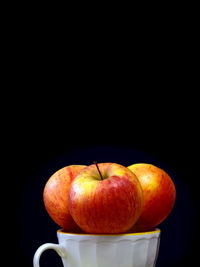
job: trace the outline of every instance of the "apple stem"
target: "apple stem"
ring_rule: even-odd
[[[95,164],[100,175],[101,179],[102,181],[103,179],[103,178],[98,166],[97,161],[92,162]]]

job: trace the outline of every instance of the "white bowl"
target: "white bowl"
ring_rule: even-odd
[[[64,267],[153,267],[155,266],[159,248],[160,232],[158,228],[153,231],[140,233],[131,233],[112,235],[101,235],[83,234],[67,233],[61,230],[57,231],[59,245],[48,243],[41,246],[36,252],[34,258],[34,267],[39,267],[39,258],[43,251],[47,249],[55,249],[62,258]]]

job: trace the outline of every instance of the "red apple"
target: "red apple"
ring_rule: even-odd
[[[51,218],[60,226],[69,231],[74,231],[78,230],[78,227],[72,218],[69,212],[68,205],[68,191],[71,183],[74,178],[80,171],[81,170],[87,166],[81,165],[70,165],[59,170],[50,177],[45,186],[43,194],[43,198],[45,206],[46,209]]]
[[[111,234],[124,233],[132,227],[139,217],[141,213],[143,202],[143,198],[142,189],[136,176],[127,168],[121,165],[113,163],[101,163],[97,165],[97,163],[85,168],[78,174],[71,184],[69,191],[69,210],[74,220],[81,229],[87,233],[98,234]]]
[[[136,223],[132,229],[133,232],[147,231],[161,223],[170,213],[174,205],[176,196],[176,191],[175,186],[172,180],[168,174],[163,170],[153,165],[149,164],[134,164],[128,167],[138,178],[142,187],[144,200],[144,204],[141,215]]]

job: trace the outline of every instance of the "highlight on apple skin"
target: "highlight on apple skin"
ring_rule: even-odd
[[[176,191],[175,186],[172,180],[168,174],[163,170],[151,164],[140,163],[138,164],[134,164],[128,167],[137,177],[142,187],[144,200],[144,203],[141,215],[131,230],[133,232],[141,232],[148,231],[156,226],[166,219],[172,210],[175,202],[176,196]]]
[[[79,228],[74,221],[69,212],[68,205],[68,192],[70,185],[74,178],[82,169],[86,167],[85,165],[71,165],[63,168],[54,173],[49,179],[46,184],[43,193],[43,198],[46,210],[55,223],[56,223],[67,231],[77,231],[80,229]]]
[[[77,225],[84,231],[87,233],[96,234],[114,234],[123,233],[130,229],[135,223],[141,214],[143,203],[143,195],[141,186],[135,174],[127,168],[121,165],[114,163],[100,163],[98,164],[93,164],[80,171],[73,181],[70,186],[68,195],[69,211]]]

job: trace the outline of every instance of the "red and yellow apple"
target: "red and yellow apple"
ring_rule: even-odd
[[[170,213],[174,205],[176,196],[176,191],[175,186],[172,180],[168,174],[163,170],[151,164],[144,164],[134,164],[128,167],[137,177],[142,187],[144,200],[144,203],[141,215],[131,230],[135,232],[140,232],[147,231],[161,223]]]
[[[84,231],[87,233],[98,234],[111,234],[124,233],[132,227],[139,217],[141,213],[143,204],[143,195],[141,186],[135,174],[127,168],[121,165],[113,163],[97,163],[89,166],[80,171],[70,185],[68,197],[69,211],[77,225]]]
[[[70,185],[74,178],[82,169],[86,167],[87,166],[81,165],[70,165],[59,170],[50,177],[45,186],[43,193],[43,198],[45,206],[46,209],[48,213],[53,220],[55,222],[66,230],[71,231],[75,231],[79,229],[79,228],[74,221],[71,216],[69,212],[68,205],[68,192]]]

